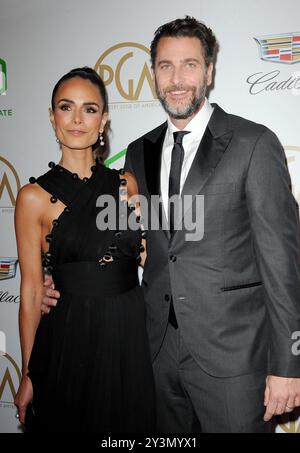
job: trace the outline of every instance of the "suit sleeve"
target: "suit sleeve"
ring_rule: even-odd
[[[246,185],[246,194],[252,231],[258,263],[264,285],[269,323],[269,337],[270,341],[269,360],[269,375],[293,377],[300,377],[300,357],[295,355],[292,336],[295,332],[300,331],[300,273],[299,214],[297,204],[291,192],[290,179],[286,163],[284,151],[276,136],[270,130],[266,130],[259,138],[253,151],[248,170]]]

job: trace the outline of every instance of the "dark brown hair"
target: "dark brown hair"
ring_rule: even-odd
[[[55,107],[55,97],[58,90],[61,84],[65,81],[71,79],[75,77],[79,77],[83,79],[88,80],[93,84],[98,87],[101,97],[103,101],[103,112],[108,112],[108,98],[106,88],[104,82],[95,70],[89,67],[82,67],[73,69],[61,77],[56,84],[53,90],[52,95],[51,101],[52,111]]]
[[[161,38],[166,37],[194,37],[199,39],[202,45],[204,52],[204,58],[207,67],[215,59],[217,48],[217,40],[211,29],[204,24],[189,16],[186,16],[182,19],[176,19],[161,26],[156,30],[153,41],[152,41],[150,50],[152,67],[154,68],[155,64],[158,43]]]

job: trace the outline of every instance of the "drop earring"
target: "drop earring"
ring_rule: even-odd
[[[55,128],[54,130],[56,138],[56,141],[59,145],[60,143],[60,141],[57,136],[57,132]]]
[[[99,138],[100,146],[102,146],[102,148],[105,144],[104,139],[102,133],[103,132],[99,132]]]

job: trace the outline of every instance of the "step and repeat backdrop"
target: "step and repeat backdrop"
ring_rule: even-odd
[[[210,94],[210,102],[216,102],[226,110],[268,126],[278,135],[285,149],[295,196],[300,203],[300,19],[300,4],[298,0],[254,0],[250,3],[237,0],[187,0],[183,2],[175,0],[154,1],[136,0],[124,1],[77,0],[0,0],[0,432],[20,432],[13,402],[20,378],[21,359],[18,332],[19,286],[20,280],[14,231],[14,211],[17,192],[30,176],[37,176],[47,171],[49,161],[58,161],[61,155],[47,116],[53,85],[66,72],[75,67],[87,65],[95,68],[104,79],[109,93],[111,129],[110,134],[110,153],[105,164],[115,168],[121,168],[128,143],[165,120],[165,116],[156,98],[150,72],[149,48],[154,32],[159,25],[177,17],[192,15],[208,24],[214,30],[220,45],[216,66],[214,87]],[[279,422],[277,429],[278,433],[300,433],[300,419],[295,415]]]

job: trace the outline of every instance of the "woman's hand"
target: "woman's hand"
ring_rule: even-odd
[[[26,411],[28,404],[32,401],[33,395],[33,390],[32,383],[29,377],[27,376],[23,376],[16,396],[14,402],[14,403],[18,410],[19,420],[23,425],[25,422],[25,417]]]
[[[44,286],[43,288],[41,310],[42,314],[49,314],[52,307],[56,306],[57,302],[57,300],[60,296],[60,293],[54,289],[54,285],[53,280],[51,276],[47,276],[44,282]]]

